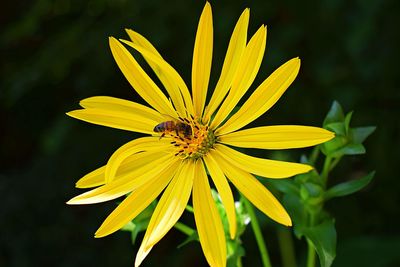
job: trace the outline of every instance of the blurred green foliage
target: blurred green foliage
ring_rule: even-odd
[[[170,63],[175,66],[189,84],[192,50],[197,23],[204,2],[176,0],[166,1],[91,0],[87,1],[67,0],[5,1],[0,11],[1,32],[0,37],[0,135],[1,139],[0,172],[0,266],[131,266],[138,246],[132,247],[128,233],[120,232],[103,239],[94,239],[93,234],[102,221],[116,205],[112,203],[91,206],[67,207],[64,202],[79,192],[73,185],[80,176],[105,163],[114,150],[137,134],[87,124],[66,117],[65,112],[76,108],[79,100],[93,95],[108,95],[142,102],[119,71],[109,51],[107,37],[112,36],[125,38],[124,27],[133,28],[148,38]],[[320,125],[333,99],[337,99],[348,110],[355,110],[358,115],[352,120],[353,125],[377,125],[377,131],[365,143],[368,153],[364,156],[348,157],[345,163],[340,165],[332,178],[334,185],[344,177],[358,178],[376,168],[375,178],[367,188],[355,195],[331,200],[326,207],[336,218],[335,224],[338,232],[338,246],[335,266],[399,266],[400,232],[397,225],[400,181],[395,169],[399,161],[398,150],[400,146],[400,76],[398,70],[400,39],[398,28],[400,24],[400,2],[396,0],[347,1],[343,0],[301,1],[292,0],[276,1],[226,1],[213,1],[215,44],[211,84],[215,85],[230,35],[237,18],[245,7],[251,8],[250,34],[262,23],[269,25],[266,55],[255,83],[257,85],[282,63],[295,56],[301,56],[302,66],[298,78],[272,110],[253,124],[289,124]],[[199,244],[193,242],[179,249],[175,249],[186,237],[177,231],[172,231],[155,248],[142,266],[205,266]],[[260,266],[260,261],[252,234],[248,230],[243,236],[246,251],[243,266]],[[276,238],[268,225],[272,223],[266,217],[260,217],[268,244],[274,244]],[[273,262],[279,262],[279,248],[269,245]],[[297,160],[301,150],[287,155],[286,151],[278,155]],[[253,151],[258,156],[277,156],[263,151]],[[187,214],[182,219],[189,224],[193,222],[193,218]],[[297,250],[298,258],[305,251]]]

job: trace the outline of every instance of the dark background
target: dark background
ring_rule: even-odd
[[[92,238],[96,229],[115,206],[113,202],[89,206],[66,206],[65,201],[82,191],[74,189],[74,184],[81,176],[105,163],[114,150],[137,135],[128,132],[88,124],[66,117],[65,112],[78,108],[78,100],[97,95],[108,95],[137,101],[141,101],[117,68],[109,49],[107,37],[127,38],[123,28],[132,28],[147,37],[182,75],[189,85],[192,50],[199,16],[204,5],[203,1],[165,1],[91,0],[87,1],[55,0],[20,1],[2,2],[0,13],[0,152],[0,266],[132,266],[138,245],[132,246],[127,232],[119,232],[102,239]],[[348,157],[333,174],[334,181],[343,181],[361,172],[376,170],[376,177],[368,188],[352,196],[334,200],[327,207],[335,215],[338,234],[338,251],[335,266],[400,266],[400,234],[398,223],[400,177],[395,170],[399,164],[399,107],[400,101],[399,74],[399,50],[400,1],[359,0],[261,1],[212,1],[214,20],[214,54],[211,84],[215,86],[230,35],[238,17],[245,7],[250,7],[251,11],[249,34],[253,34],[262,23],[268,24],[267,51],[255,84],[257,85],[282,63],[295,56],[301,57],[302,65],[298,78],[272,110],[257,121],[258,124],[289,124],[320,125],[333,100],[339,100],[347,111],[354,110],[353,126],[377,125],[377,131],[366,141],[367,155]],[[206,266],[198,243],[192,243],[180,249],[175,248],[185,237],[174,229],[155,248],[142,266]],[[245,266],[261,266],[260,259],[250,227],[243,238],[247,254],[243,261]],[[280,261],[275,234],[266,227],[265,232],[273,262],[279,267]],[[296,242],[299,263],[304,257],[304,248],[301,242]]]

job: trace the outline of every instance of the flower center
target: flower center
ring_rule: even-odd
[[[165,136],[171,137],[173,139],[171,143],[176,147],[176,151],[175,156],[179,156],[186,160],[188,158],[193,159],[197,159],[203,157],[213,146],[216,141],[216,138],[213,131],[209,129],[208,125],[204,125],[201,121],[193,118],[189,119],[184,118],[179,121],[167,121],[160,124],[155,127],[154,131],[158,132],[162,132],[162,137]]]

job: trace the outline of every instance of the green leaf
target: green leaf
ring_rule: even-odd
[[[323,123],[324,127],[327,124],[335,122],[342,122],[344,119],[344,115],[343,110],[340,104],[336,101],[334,101]]]
[[[336,135],[341,135],[345,136],[346,134],[346,127],[345,123],[341,122],[334,122],[324,125],[324,127],[325,129],[333,131]]]
[[[330,155],[333,157],[339,157],[343,155],[356,155],[365,154],[366,151],[364,146],[361,144],[349,144],[339,149]]]
[[[373,178],[375,174],[375,170],[361,179],[353,180],[346,182],[338,184],[332,187],[325,192],[324,198],[327,200],[335,197],[339,197],[349,195],[354,193],[362,189],[370,183]]]
[[[229,237],[227,240],[227,267],[237,267],[238,265],[238,261],[239,261],[241,257],[245,256],[245,249],[242,247],[240,239],[236,238],[235,240],[231,240]]]
[[[121,227],[121,231],[126,231],[131,232],[131,240],[132,244],[135,244],[138,233],[139,233],[142,231],[146,230],[147,227],[149,222],[149,219],[147,219],[147,220],[136,223],[132,222],[132,221],[127,224],[122,228]]]
[[[328,156],[328,155],[333,157],[333,153],[337,152],[339,150],[345,146],[348,142],[347,138],[344,136],[340,135],[336,135],[333,139],[329,141],[322,144],[321,147],[321,151],[322,151],[324,155]]]
[[[366,138],[374,132],[376,128],[375,126],[370,126],[366,127],[363,127],[351,128],[349,134],[353,143],[359,143],[359,144],[364,142]]]
[[[310,227],[303,229],[303,233],[309,240],[315,249],[319,257],[321,267],[330,267],[336,255],[336,241],[337,237],[336,235],[336,231],[333,219],[329,219],[316,226]]]
[[[348,113],[345,118],[344,123],[345,128],[346,132],[346,136],[349,131],[350,127],[350,123],[353,113],[353,111],[352,111]]]
[[[307,212],[304,204],[301,200],[299,195],[287,194],[285,194],[282,201],[284,206],[288,212],[293,222],[293,227],[294,233],[298,239],[299,238],[301,237],[303,233],[303,228],[307,227],[306,226],[307,220]]]

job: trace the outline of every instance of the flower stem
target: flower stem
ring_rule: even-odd
[[[316,255],[315,250],[309,239],[307,239],[308,250],[307,259],[307,267],[314,267],[315,265],[315,257]]]
[[[295,267],[297,266],[294,248],[293,241],[291,233],[287,228],[279,227],[277,234],[279,245],[281,253],[282,266],[285,267]]]
[[[328,156],[325,159],[322,172],[321,175],[321,177],[324,187],[326,187],[328,176],[329,172],[331,168],[332,157]]]
[[[175,228],[188,236],[191,236],[194,232],[195,234],[195,230],[188,226],[180,222],[178,222],[174,225],[174,229]]]
[[[265,241],[261,232],[260,226],[257,219],[254,209],[251,203],[244,197],[242,197],[242,199],[245,205],[246,210],[251,220],[251,224],[256,240],[261,256],[263,264],[264,267],[271,267],[270,259],[269,256],[265,242]]]
[[[186,205],[185,210],[191,213],[194,213],[194,210],[192,206],[188,205]]]
[[[316,254],[315,249],[310,240],[310,239],[307,238],[308,251],[307,258],[307,267],[314,267],[315,265],[315,259]],[[313,227],[315,223],[315,219],[314,214],[310,214],[310,218],[309,225],[311,227]]]

